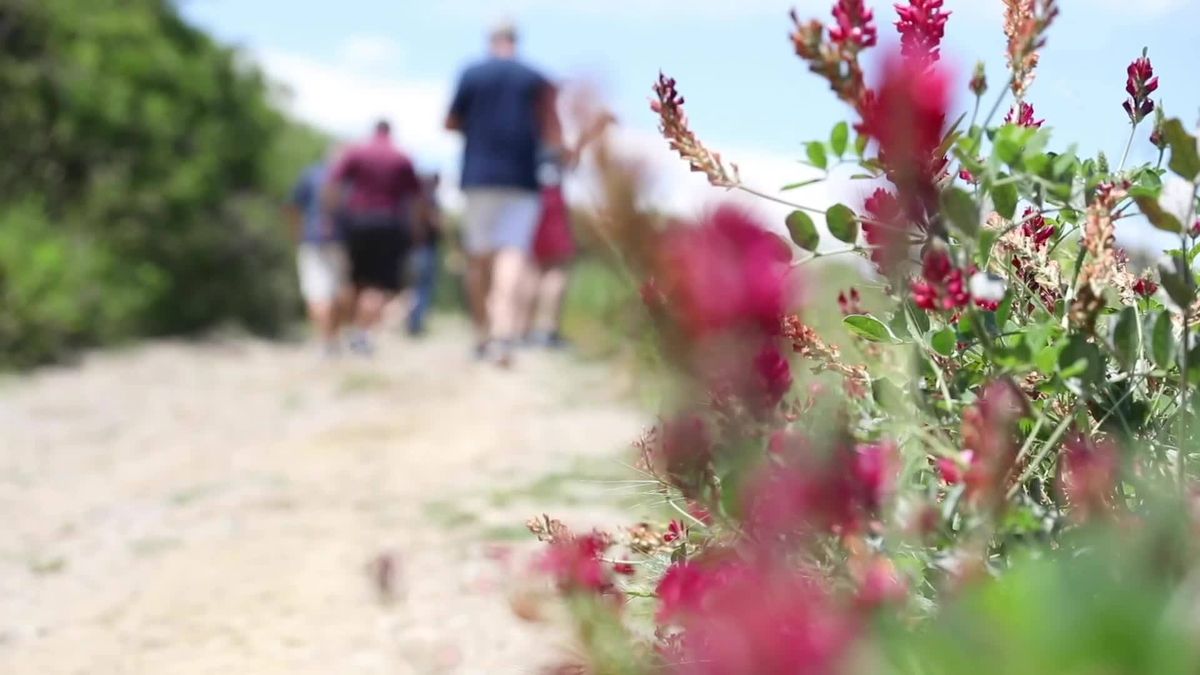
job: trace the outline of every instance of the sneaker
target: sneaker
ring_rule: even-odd
[[[482,361],[486,359],[488,354],[488,348],[489,342],[485,340],[486,341],[477,342],[473,349],[473,358],[477,361]]]
[[[340,345],[335,341],[322,343],[320,355],[323,360],[335,360],[341,357],[342,354]]]
[[[545,349],[554,350],[566,349],[570,346],[569,342],[557,331],[539,331],[532,334],[529,338],[531,344]]]
[[[513,363],[513,343],[509,340],[496,339],[489,342],[486,349],[486,359],[493,364],[506,369],[511,367]]]
[[[357,355],[365,357],[371,357],[374,353],[374,347],[368,335],[362,331],[355,331],[349,336],[348,345],[351,352]]]

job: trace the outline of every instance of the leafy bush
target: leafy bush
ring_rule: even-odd
[[[637,441],[641,467],[671,516],[616,532],[576,533],[548,515],[529,523],[549,546],[542,563],[575,616],[587,659],[576,667],[599,673],[793,674],[798,673],[1189,673],[1200,665],[1195,647],[1198,504],[1194,383],[1200,377],[1195,273],[1200,162],[1196,140],[1152,98],[1159,85],[1145,51],[1127,69],[1129,142],[1151,142],[1161,151],[1158,163],[1138,167],[1051,148],[1051,139],[1028,100],[1040,51],[1059,12],[1053,0],[1006,0],[1009,80],[991,104],[981,67],[967,85],[977,98],[974,111],[956,119],[938,49],[948,16],[939,0],[911,0],[897,6],[901,44],[869,87],[859,57],[877,43],[874,16],[861,0],[838,0],[832,25],[795,19],[794,51],[854,114],[808,148],[809,162],[831,179],[846,165],[875,190],[864,204],[819,210],[798,204],[786,224],[796,249],[736,208],[721,208],[690,224],[662,224],[639,208],[634,173],[605,152],[608,234],[639,279],[670,390],[661,421]],[[756,192],[690,129],[676,81],[660,75],[653,106],[671,148],[715,186]],[[1138,214],[1180,240],[1161,269],[1138,276],[1115,243],[1115,228]],[[852,284],[831,280],[825,257],[856,254],[874,269]],[[1191,185],[1187,214],[1169,213],[1158,201],[1168,178]],[[820,215],[841,249],[816,253],[822,235],[811,215]]]
[[[0,315],[0,367],[23,367],[40,363],[95,340],[112,341],[128,337],[163,280],[150,265],[138,269],[123,265],[97,242],[89,242],[70,234],[70,228],[59,222],[52,225],[41,206],[25,202],[0,213],[0,302],[4,310]]]
[[[64,321],[58,310],[45,310],[59,319],[26,326],[21,318],[35,315],[11,313],[6,318],[12,349],[39,360],[53,359],[67,349],[102,342],[115,336],[191,332],[225,321],[238,321],[260,331],[277,331],[296,309],[289,256],[277,208],[300,158],[311,159],[322,150],[320,136],[288,122],[273,108],[264,78],[235,53],[183,22],[173,4],[162,0],[75,2],[71,0],[0,0],[0,25],[6,49],[0,56],[0,87],[6,102],[0,109],[0,144],[6,151],[0,166],[0,213],[41,203],[44,226],[0,231],[6,249],[37,245],[43,235],[52,250],[85,242],[114,269],[91,279],[114,288],[96,287],[97,300],[78,300],[79,307],[115,302],[116,307],[98,309],[115,324]],[[52,271],[34,267],[31,261],[9,261],[2,272],[11,287],[24,287]],[[136,303],[122,300],[127,286],[140,286]],[[27,212],[10,215],[9,220],[28,218]]]

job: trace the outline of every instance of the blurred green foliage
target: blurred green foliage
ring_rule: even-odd
[[[326,141],[320,134],[292,123],[274,108],[269,83],[241,55],[185,23],[168,0],[0,0],[0,148],[0,367],[27,366],[60,358],[70,350],[132,336],[189,333],[231,320],[263,334],[279,331],[293,318],[296,306],[290,251],[277,208],[297,170],[323,152]]]

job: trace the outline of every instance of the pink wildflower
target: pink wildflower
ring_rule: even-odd
[[[694,338],[738,328],[753,328],[770,335],[778,334],[781,319],[791,298],[790,275],[791,248],[776,235],[766,231],[741,210],[731,207],[724,207],[715,211],[697,227],[672,229],[666,236],[657,280],[669,307],[678,311],[681,324]]]
[[[836,44],[853,50],[857,50],[875,45],[877,41],[877,30],[873,20],[873,11],[864,6],[864,0],[838,0],[832,11],[836,24],[829,27],[829,36],[831,41]]]
[[[760,381],[761,386],[762,410],[768,410],[775,409],[790,389],[793,383],[789,364],[776,345],[768,343],[754,359],[754,367]]]
[[[860,295],[856,288],[851,287],[848,292],[839,292],[837,300],[840,312],[845,316],[864,313],[860,303]]]
[[[613,572],[619,575],[626,576],[631,576],[636,573],[636,569],[633,564],[626,562],[613,563]]]
[[[1013,124],[1024,127],[1035,128],[1040,128],[1045,120],[1036,120],[1034,107],[1029,103],[1022,101],[1008,112],[1004,120],[1004,124]]]
[[[541,568],[555,577],[560,587],[566,591],[605,592],[611,588],[611,580],[600,560],[600,556],[610,545],[604,536],[595,533],[552,543],[542,557]]]
[[[1077,510],[1076,515],[1080,520],[1108,511],[1113,505],[1112,495],[1118,478],[1119,460],[1116,447],[1110,442],[1096,442],[1076,432],[1067,439],[1061,472],[1063,489],[1071,503]]]
[[[883,188],[877,188],[864,203],[864,209],[871,218],[871,222],[864,222],[862,226],[864,237],[871,250],[871,259],[883,273],[890,274],[895,271],[899,263],[906,258],[908,246],[907,221],[903,218],[899,201],[894,194]]]
[[[911,287],[913,300],[918,308],[928,311],[950,310],[966,306],[970,300],[970,295],[967,289],[963,271],[954,265],[947,252],[941,249],[930,249],[926,254],[923,261],[921,279],[912,282]]]
[[[683,628],[683,659],[670,666],[670,673],[681,675],[732,675],[760,674],[819,675],[835,672],[857,632],[856,622],[841,610],[814,581],[786,568],[743,567],[715,583],[703,581],[695,582],[703,591],[703,611],[681,614],[680,624]]]
[[[958,463],[952,459],[943,457],[936,460],[936,468],[941,479],[948,485],[956,485],[963,482],[963,472]]]
[[[874,101],[862,111],[864,132],[879,143],[879,157],[886,169],[887,176],[899,189],[900,200],[909,218],[918,223],[925,223],[926,215],[937,210],[938,191],[936,182],[945,170],[947,159],[941,145],[945,132],[947,113],[950,103],[951,79],[946,71],[934,65],[921,64],[917,60],[892,57],[885,62],[882,81]]]
[[[1158,87],[1158,78],[1154,75],[1153,66],[1144,49],[1142,56],[1134,60],[1127,68],[1127,79],[1126,90],[1129,97],[1123,104],[1124,108],[1133,124],[1136,124],[1154,111],[1155,105],[1150,96]]]
[[[873,609],[883,605],[902,603],[907,599],[908,585],[891,560],[883,557],[875,557],[866,564],[865,569],[861,574],[856,601],[859,606],[865,609]]]
[[[685,537],[687,533],[687,527],[677,520],[671,520],[666,531],[663,536],[663,541],[666,543],[672,543]]]
[[[969,451],[969,465],[964,475],[968,496],[978,500],[993,501],[998,499],[1005,486],[1005,482],[1017,454],[1016,424],[1026,411],[1028,404],[1020,390],[1010,379],[995,380],[985,387],[977,402],[963,411],[962,438],[964,450]]]
[[[664,474],[669,481],[689,497],[697,495],[706,484],[712,455],[712,440],[705,422],[699,415],[685,413],[663,423],[659,451],[654,458],[657,465],[656,469]]]
[[[1052,225],[1047,224],[1044,217],[1033,207],[1028,207],[1022,217],[1021,231],[1024,236],[1032,240],[1036,248],[1042,248],[1056,235],[1056,228]]]
[[[841,438],[829,452],[823,453],[799,433],[778,431],[770,440],[770,452],[778,459],[763,468],[747,487],[745,512],[750,531],[763,542],[772,542],[798,535],[802,537],[819,532],[852,532],[862,530],[881,508],[894,474],[894,445],[878,444],[855,447]]]
[[[908,5],[899,4],[893,5],[900,18],[895,25],[901,36],[901,53],[907,58],[912,59],[921,65],[929,65],[939,60],[940,56],[939,48],[944,35],[946,22],[951,13],[942,11],[943,0],[909,0]]]

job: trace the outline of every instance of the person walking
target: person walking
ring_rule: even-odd
[[[359,354],[368,355],[374,351],[370,336],[378,326],[387,303],[401,288],[405,261],[411,245],[416,211],[420,194],[420,185],[410,158],[393,144],[390,123],[380,120],[369,140],[346,151],[331,170],[326,186],[324,203],[328,207],[345,201],[344,232],[350,267],[350,276],[353,288],[353,332],[350,339],[350,348]]]
[[[446,127],[465,136],[461,183],[465,200],[462,244],[468,257],[467,289],[478,338],[476,353],[504,367],[511,364],[514,343],[522,328],[523,286],[534,233],[541,211],[537,173],[537,155],[539,146],[561,147],[561,133],[555,106],[555,89],[543,75],[517,59],[517,32],[511,24],[503,23],[489,33],[489,57],[463,71],[447,116]]]
[[[296,246],[296,258],[299,283],[310,321],[326,356],[335,356],[340,351],[338,337],[340,327],[348,267],[348,260],[335,214],[323,207],[322,195],[328,174],[327,162],[318,162],[305,169],[294,188],[287,209],[288,219]]]
[[[440,185],[440,174],[435,172],[423,178],[421,196],[417,212],[417,223],[418,243],[415,248],[412,261],[414,294],[413,303],[407,318],[407,328],[409,335],[415,337],[424,334],[426,328],[425,319],[433,303],[439,269],[439,247],[442,237],[442,223],[440,207],[437,196],[437,191]]]
[[[538,175],[541,187],[542,209],[533,244],[533,262],[528,272],[524,329],[525,340],[528,345],[557,349],[567,346],[561,327],[564,302],[570,279],[570,268],[578,250],[570,222],[570,211],[564,195],[563,184],[566,174],[578,164],[583,152],[589,144],[600,138],[616,118],[605,111],[596,114],[593,121],[588,122],[571,148],[547,148],[542,153]]]

